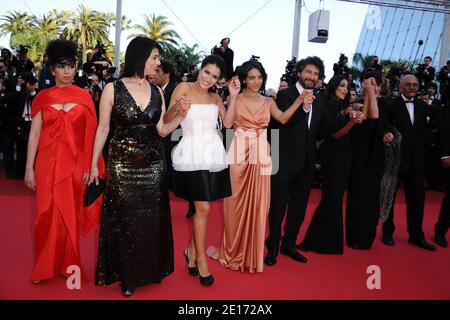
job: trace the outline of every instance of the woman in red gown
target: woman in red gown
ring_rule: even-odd
[[[35,98],[32,105],[32,123],[28,145],[25,184],[31,189],[36,191],[35,241],[34,245],[35,257],[32,280],[36,284],[53,277],[56,270],[66,277],[72,274],[66,269],[70,266],[79,266],[83,279],[86,279],[81,266],[79,239],[80,233],[86,234],[99,224],[102,196],[85,209],[83,200],[87,180],[89,175],[93,143],[97,122],[95,109],[91,98],[85,90],[72,85],[76,70],[77,45],[66,40],[56,40],[49,43],[47,50],[48,61],[54,75],[56,86],[42,91]],[[99,168],[104,172],[104,164],[100,158]]]

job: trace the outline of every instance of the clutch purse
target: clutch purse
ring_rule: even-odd
[[[96,201],[98,197],[102,194],[105,189],[106,183],[104,179],[99,178],[98,181],[98,186],[95,181],[90,184],[86,189],[84,199],[84,206],[87,207],[89,206]]]

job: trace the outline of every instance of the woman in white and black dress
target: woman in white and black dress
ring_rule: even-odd
[[[164,118],[167,123],[180,112],[187,112],[186,118],[181,122],[183,137],[174,150],[172,156],[173,167],[174,191],[178,197],[194,201],[195,207],[195,214],[193,218],[193,236],[189,246],[184,253],[190,276],[198,276],[201,284],[206,286],[213,285],[214,279],[209,272],[205,250],[208,216],[211,209],[212,201],[231,196],[230,178],[226,152],[217,129],[217,120],[219,115],[224,120],[226,116],[226,110],[219,95],[210,90],[225,73],[225,63],[218,55],[211,55],[204,58],[196,81],[189,83],[180,83],[173,93],[169,108]],[[234,78],[235,86],[239,80]]]

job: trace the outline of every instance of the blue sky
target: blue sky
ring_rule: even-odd
[[[184,43],[191,45],[197,42],[201,49],[207,52],[225,36],[229,36],[231,40],[230,47],[235,51],[235,66],[247,60],[253,55],[259,55],[268,75],[268,87],[277,88],[280,76],[284,73],[285,61],[291,59],[295,0],[254,0],[250,1],[236,0],[219,1],[215,0],[199,0],[195,1],[181,0],[123,0],[123,13],[135,23],[143,24],[142,15],[154,13],[165,16],[173,23],[173,27],[180,35]],[[334,0],[305,0],[306,7],[302,8],[299,54],[300,58],[316,54],[325,61],[327,80],[333,75],[332,67],[341,52],[351,57],[355,50],[368,6]],[[116,10],[116,0],[76,0],[72,1],[50,0],[16,0],[14,1],[4,1],[0,7],[0,15],[5,15],[7,11],[14,10],[30,12],[38,16],[55,8],[59,10],[75,10],[80,3],[93,9],[106,12]],[[320,8],[324,8],[330,11],[330,23],[329,38],[326,44],[310,43],[307,39],[309,14]],[[122,34],[121,50],[124,51],[128,41],[129,32]],[[8,38],[0,38],[0,45],[8,47]],[[114,28],[109,38],[114,41]]]

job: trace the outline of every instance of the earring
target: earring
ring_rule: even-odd
[[[243,83],[244,84],[247,82],[244,80]]]

